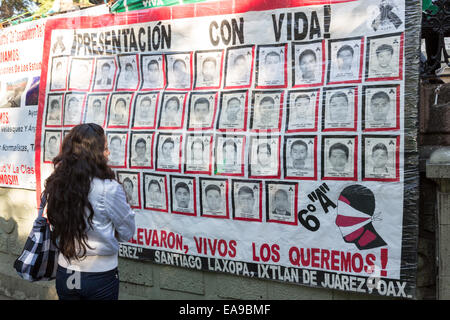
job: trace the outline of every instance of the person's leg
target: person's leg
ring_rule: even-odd
[[[67,269],[60,266],[58,266],[56,276],[56,282],[55,280],[57,295],[58,293],[59,300],[81,300],[80,289],[80,274],[72,270]]]
[[[110,271],[102,272],[90,272],[82,273],[81,290],[82,299],[89,300],[118,300],[119,288],[119,278],[118,269],[116,268]]]

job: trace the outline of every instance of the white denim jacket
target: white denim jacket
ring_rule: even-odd
[[[94,212],[92,223],[92,228],[88,227],[87,236],[87,243],[91,248],[87,248],[86,257],[79,261],[72,259],[69,264],[62,254],[59,255],[58,264],[63,267],[68,269],[86,272],[100,272],[112,270],[117,267],[118,259],[119,242],[125,242],[131,239],[135,231],[135,214],[127,202],[125,193],[122,186],[116,180],[103,180],[98,178],[94,178],[91,183],[91,187],[88,198],[93,208]],[[86,218],[91,213],[86,207]]]

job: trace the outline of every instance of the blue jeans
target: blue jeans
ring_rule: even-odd
[[[104,272],[76,272],[72,270],[64,268],[58,265],[56,277],[56,290],[60,300],[118,300],[119,288],[119,276],[117,268]]]

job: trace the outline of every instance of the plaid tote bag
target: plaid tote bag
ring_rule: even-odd
[[[41,200],[41,205],[37,219],[34,222],[33,227],[27,239],[23,250],[20,256],[14,261],[14,267],[20,277],[29,281],[50,280],[55,279],[57,267],[59,251],[51,241],[51,231],[50,226],[47,220],[43,215],[45,204],[45,200],[44,196]]]

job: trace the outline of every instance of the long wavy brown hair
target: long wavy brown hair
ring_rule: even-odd
[[[96,177],[102,179],[115,179],[114,173],[108,165],[104,154],[106,143],[106,138],[103,128],[96,124],[90,123],[75,126],[64,139],[62,145],[60,153],[53,159],[54,172],[46,179],[43,194],[47,202],[47,217],[54,229],[52,233],[52,240],[66,259],[79,259],[85,256],[88,248],[92,249],[87,243],[87,233],[88,224],[91,228],[94,213],[93,208],[88,199],[92,179]],[[87,207],[89,214],[85,213]]]

